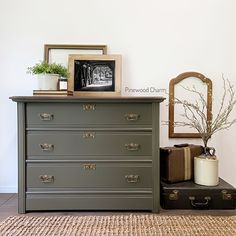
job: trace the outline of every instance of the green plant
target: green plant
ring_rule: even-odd
[[[67,68],[61,65],[62,64],[53,63],[51,64],[44,61],[43,61],[39,63],[36,63],[34,66],[30,67],[27,68],[27,72],[31,74],[57,74],[61,76],[66,78],[68,77],[68,73]]]

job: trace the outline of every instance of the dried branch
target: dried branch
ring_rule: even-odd
[[[207,102],[202,93],[196,90],[195,86],[194,85],[192,89],[187,87],[181,86],[184,89],[189,92],[191,92],[195,94],[197,94],[202,105],[200,106],[198,102],[199,101],[195,101],[195,104],[190,104],[193,105],[194,105],[194,111],[198,114],[201,119],[201,124],[204,132],[206,132],[207,128],[206,123],[207,125],[207,115],[206,117],[207,111]],[[201,106],[201,110],[200,108]]]
[[[224,76],[222,76],[223,82],[223,94],[221,99],[220,106],[215,119],[213,120],[207,120],[207,111],[208,107],[207,100],[201,92],[197,91],[195,87],[191,88],[181,86],[187,91],[193,93],[197,95],[200,101],[191,102],[184,100],[179,99],[175,97],[173,103],[179,105],[183,105],[184,113],[180,115],[185,118],[186,121],[174,122],[174,126],[178,127],[179,126],[183,126],[193,128],[197,130],[201,137],[206,147],[208,141],[212,135],[221,130],[227,129],[236,123],[236,119],[231,120],[229,119],[230,115],[234,108],[236,104],[235,91],[234,87],[229,80],[225,80]],[[228,103],[226,101],[228,97]]]

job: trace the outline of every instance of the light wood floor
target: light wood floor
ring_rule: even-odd
[[[17,194],[0,193],[0,221],[2,221],[3,220],[9,216],[18,215],[17,210]],[[236,215],[236,210],[165,210],[161,209],[160,215],[212,215],[229,216]],[[68,215],[75,215],[79,216],[90,215],[104,215],[125,214],[129,214],[132,212],[124,212],[98,211],[94,212],[90,211],[76,211],[72,212],[33,212],[25,214],[25,215],[30,216],[37,216]],[[131,213],[140,214],[152,214],[149,212],[133,212]]]

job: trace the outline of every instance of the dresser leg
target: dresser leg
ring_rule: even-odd
[[[154,208],[153,210],[152,208],[152,213],[159,213],[160,211],[160,209],[158,208]]]
[[[18,213],[21,214],[25,214],[26,213],[25,208],[24,200],[19,198],[18,201]]]

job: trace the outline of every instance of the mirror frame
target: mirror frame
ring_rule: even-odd
[[[199,79],[207,85],[207,120],[210,121],[212,120],[212,81],[208,78],[203,75],[203,74],[196,72],[186,72],[181,74],[180,74],[169,82],[169,138],[201,138],[199,133],[184,133],[178,132],[177,134],[174,130],[174,121],[175,123],[174,108],[175,86],[180,82],[191,77],[194,77]]]

